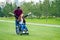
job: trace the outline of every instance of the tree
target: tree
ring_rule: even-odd
[[[50,7],[49,0],[45,0],[43,4],[43,6],[44,16],[47,18],[49,15],[49,9]]]
[[[12,4],[6,3],[5,7],[3,8],[3,14],[4,14],[4,16],[8,17],[8,16],[11,17],[12,15],[11,15],[13,13],[13,10],[16,8],[15,4],[13,5]],[[11,14],[10,14],[11,13]]]
[[[60,0],[55,0],[56,4],[56,17],[60,17]]]

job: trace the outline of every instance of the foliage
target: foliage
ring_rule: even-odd
[[[32,16],[31,17],[41,18],[42,17],[46,17],[44,18],[51,17],[60,17],[60,0],[48,1],[50,0],[44,0],[44,2],[42,4],[41,1],[38,3],[34,4],[33,2],[29,2],[29,3],[24,2],[22,6],[21,4],[21,8],[23,9],[23,12],[26,16],[27,13],[32,12]],[[2,10],[4,11],[0,11],[0,16],[3,16],[1,15],[6,16],[11,16],[9,17],[13,16],[11,15],[13,12],[13,11],[16,7],[15,3],[13,4],[9,4],[7,2],[5,6]]]

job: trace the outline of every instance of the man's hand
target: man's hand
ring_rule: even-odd
[[[27,14],[30,15],[32,13],[30,12]]]

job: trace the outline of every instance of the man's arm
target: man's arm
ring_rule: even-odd
[[[25,18],[30,15],[32,14],[30,13],[29,13],[23,17]]]

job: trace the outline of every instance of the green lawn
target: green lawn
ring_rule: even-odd
[[[39,23],[44,24],[55,24],[60,25],[60,18],[50,18],[46,19],[26,19],[27,22]]]
[[[0,40],[60,40],[60,28],[58,27],[51,27],[41,26],[31,25],[27,25],[27,26],[29,30],[29,35],[21,35],[23,36],[19,35],[16,35],[15,30],[15,24],[13,23],[1,22],[0,23]]]
[[[37,23],[44,24],[53,24],[60,25],[60,18],[50,18],[46,19],[26,19],[27,22]],[[14,21],[15,20],[14,17],[10,17],[4,18],[6,17],[1,18],[0,16],[0,20],[7,20]]]

